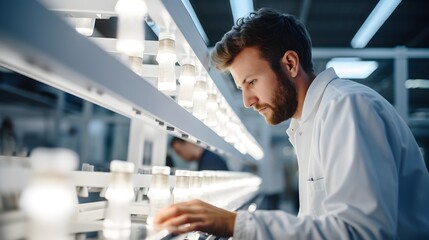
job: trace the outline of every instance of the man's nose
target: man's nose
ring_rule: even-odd
[[[242,92],[243,102],[244,106],[247,108],[253,107],[254,104],[257,103],[258,100],[256,96],[252,93],[248,91],[243,90]]]

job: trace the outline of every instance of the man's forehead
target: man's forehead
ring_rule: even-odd
[[[233,81],[237,88],[241,85],[238,85],[238,82],[236,81],[238,81],[236,76],[235,75],[235,74],[230,71],[230,75]]]

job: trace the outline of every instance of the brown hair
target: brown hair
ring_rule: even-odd
[[[181,144],[188,142],[180,138],[174,136],[171,140],[170,143],[170,145],[172,148],[174,144],[177,143],[183,143]]]
[[[305,27],[298,19],[291,15],[283,14],[271,9],[263,8],[251,13],[247,17],[241,18],[237,21],[236,25],[231,28],[215,46],[212,55],[212,59],[217,69],[224,71],[230,66],[235,58],[244,48],[249,47],[256,46],[260,49],[261,56],[269,62],[272,69],[276,71],[280,69],[280,61],[285,52],[289,50],[295,51],[299,57],[300,63],[304,70],[308,73],[313,73],[313,68],[311,50],[312,44],[308,33]]]

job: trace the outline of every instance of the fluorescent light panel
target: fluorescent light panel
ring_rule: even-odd
[[[371,75],[378,67],[378,63],[375,61],[362,61],[358,58],[332,58],[327,64],[326,68],[330,68],[330,67],[334,68],[338,76],[342,78],[357,79],[364,79]]]
[[[389,17],[399,4],[402,0],[380,0],[358,31],[351,41],[351,46],[354,48],[364,48],[368,43],[374,35]]]
[[[254,11],[253,4],[253,0],[230,0],[230,3],[233,16],[234,20],[234,25],[238,19],[247,15],[251,12]]]
[[[410,89],[410,88],[414,89],[418,88],[423,89],[429,89],[429,80],[425,79],[408,79],[410,80],[406,80],[405,84],[406,88]]]

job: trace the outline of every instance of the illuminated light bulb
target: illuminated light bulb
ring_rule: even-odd
[[[75,22],[75,27],[76,31],[85,36],[90,36],[93,34],[95,22],[95,18],[73,18],[74,24]]]
[[[193,112],[194,116],[201,120],[205,119],[207,115],[207,111],[206,107],[207,97],[208,97],[206,88],[207,86],[205,79],[205,77],[201,76],[200,75],[200,79],[196,82],[194,89],[193,98]]]
[[[156,59],[159,65],[159,69],[158,84],[157,83],[158,90],[171,92],[176,90],[176,84],[175,63],[177,62],[177,58],[175,50],[175,39],[173,34],[160,33],[159,38],[159,48],[158,53]]]
[[[117,40],[116,47],[118,51],[127,55],[128,56],[142,57],[144,48],[144,17],[147,11],[147,7],[143,0],[119,0],[115,6],[115,10],[118,15],[118,25]]]
[[[134,164],[130,162],[115,160],[110,163],[111,179],[109,185],[105,194],[108,204],[106,209],[105,218],[103,222],[103,236],[107,239],[128,239],[131,233],[131,222],[130,203],[134,198],[134,192],[132,176],[134,169]]]
[[[234,147],[242,154],[247,154],[247,147],[242,143],[237,143],[233,145],[235,146]]]
[[[202,180],[203,196],[202,196],[204,201],[211,202],[213,193],[215,189],[214,184],[215,171],[211,171],[205,170],[206,171],[202,171],[203,176]]]
[[[192,108],[193,104],[193,95],[194,87],[196,80],[196,75],[195,66],[192,61],[188,60],[185,60],[182,65],[181,68],[181,73],[179,78],[180,86],[178,98],[178,102],[182,107],[187,108]]]
[[[237,134],[237,130],[239,127],[235,122],[231,121],[226,124],[228,133],[227,134],[225,137],[225,141],[226,141],[233,144],[237,142],[238,141]]]
[[[70,174],[72,170],[76,169],[78,161],[78,157],[76,153],[70,150],[58,148],[59,149],[37,148],[32,153],[30,157],[30,161],[34,174],[30,183],[23,191],[20,198],[20,207],[27,216],[29,220],[28,225],[27,239],[34,240],[39,240],[46,239],[50,240],[59,239],[61,240],[68,239],[67,230],[68,225],[71,218],[76,212],[77,201],[76,192],[70,181]]]
[[[174,203],[182,202],[186,201],[191,200],[190,195],[189,187],[190,183],[190,171],[186,170],[176,170],[175,173],[175,186],[173,191],[173,195]]]
[[[170,172],[170,167],[164,166],[152,166],[152,175],[151,184],[148,193],[149,203],[150,207],[150,211],[149,215],[147,219],[147,225],[153,225],[153,219],[155,216],[161,209],[166,207],[172,203],[172,198],[170,190],[169,176]]]
[[[133,71],[140,76],[142,75],[143,62],[143,58],[142,57],[130,56],[129,55],[128,59],[131,70]]]
[[[201,199],[202,193],[202,180],[203,176],[201,172],[195,171],[190,171],[189,189],[190,193],[190,197],[196,199]]]
[[[247,135],[244,139],[245,144],[247,147],[247,151],[249,154],[250,155],[257,160],[259,160],[263,158],[264,156],[264,154],[261,148],[255,142],[252,138],[251,136]]]
[[[218,124],[217,131],[218,135],[222,137],[226,137],[228,133],[228,131],[227,124],[229,119],[227,115],[227,110],[225,107],[221,106],[217,112],[217,116],[219,125]]]
[[[218,121],[217,114],[218,110],[217,95],[216,93],[209,93],[208,95],[206,107],[207,111],[207,116],[205,120],[206,125],[210,127],[214,127],[216,126]]]
[[[264,153],[260,147],[255,143],[253,141],[249,140],[249,144],[247,145],[248,147],[248,151],[251,156],[257,160],[259,160],[263,158],[264,157]]]
[[[247,149],[246,142],[244,140],[249,138],[244,133],[244,131],[243,129],[237,133],[239,141],[237,141],[234,145],[234,146],[241,154],[245,154],[247,153]]]

